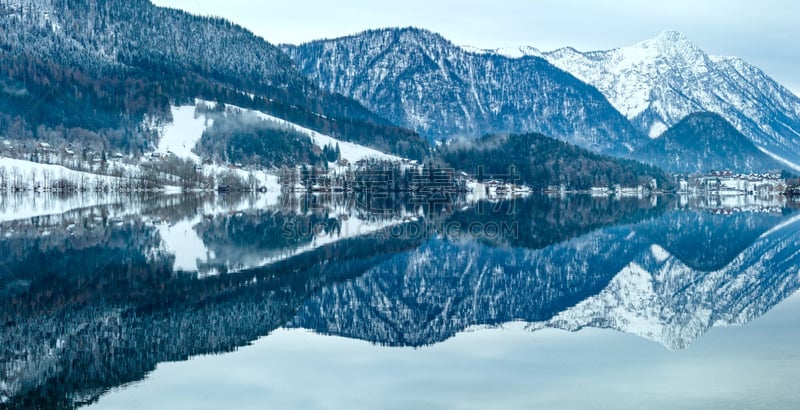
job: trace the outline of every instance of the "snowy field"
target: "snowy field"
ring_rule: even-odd
[[[216,106],[215,102],[197,99],[194,105],[178,106],[172,107],[173,122],[161,126],[158,130],[160,138],[156,152],[163,155],[170,153],[178,157],[196,162],[200,160],[194,149],[200,141],[204,132],[213,125],[213,120],[201,112],[196,111],[198,107],[209,108]],[[321,148],[327,145],[339,145],[342,158],[352,162],[370,158],[394,161],[400,161],[402,158],[384,153],[358,144],[343,141],[273,116],[258,111],[247,109],[232,105],[226,105],[226,115],[250,116],[281,125],[298,133],[308,136],[314,144]]]
[[[27,161],[3,157],[0,157],[0,172],[6,171],[6,181],[12,181],[17,178],[28,189],[33,189],[37,184],[42,185],[48,181],[53,181],[59,179],[66,179],[72,181],[80,181],[85,180],[90,186],[95,187],[98,183],[109,185],[118,182],[118,178],[71,170],[65,167],[57,165],[43,164]]]
[[[199,164],[201,159],[195,150],[205,131],[214,124],[214,120],[197,108],[209,109],[217,106],[216,102],[197,99],[194,105],[176,106],[172,107],[173,122],[157,126],[156,130],[160,136],[158,145],[155,152],[161,155],[172,155]],[[403,161],[400,157],[383,153],[377,150],[353,143],[340,140],[273,116],[261,112],[232,105],[226,105],[225,115],[251,117],[270,122],[286,128],[310,138],[313,144],[321,148],[327,145],[334,146],[338,145],[341,153],[340,157],[350,163],[354,163],[364,159],[377,159],[391,161]],[[245,180],[251,176],[256,178],[260,186],[265,187],[269,190],[279,190],[278,179],[274,172],[262,170],[248,171],[236,168],[232,169],[221,164],[203,165],[203,171],[205,175],[215,175],[232,171]]]

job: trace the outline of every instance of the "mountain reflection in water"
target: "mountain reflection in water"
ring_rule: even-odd
[[[142,379],[161,362],[185,360],[195,355],[230,352],[282,327],[295,327],[391,346],[424,346],[439,343],[469,328],[522,321],[530,331],[551,327],[573,331],[588,327],[606,328],[639,335],[675,350],[684,349],[714,326],[746,323],[767,312],[800,288],[800,223],[793,206],[779,200],[726,207],[720,201],[662,197],[652,198],[533,197],[505,201],[420,203],[412,198],[215,196],[214,195],[119,197],[92,201],[92,206],[0,223],[0,319],[4,324],[0,344],[0,399],[6,408],[70,408],[95,401],[109,389]]]

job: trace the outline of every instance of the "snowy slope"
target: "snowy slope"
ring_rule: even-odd
[[[189,106],[173,106],[171,110],[173,121],[163,126],[159,131],[160,138],[156,152],[163,154],[173,153],[180,158],[188,159],[199,164],[200,159],[193,151],[205,130],[213,124],[213,120],[205,117],[205,115],[195,115],[195,106]]]
[[[72,170],[58,165],[43,164],[4,157],[0,157],[0,173],[4,174],[7,185],[7,189],[11,189],[12,185],[19,185],[30,191],[38,187],[50,188],[54,182],[60,179],[65,179],[76,185],[82,185],[88,190],[92,191],[99,187],[109,187],[114,185],[119,179],[115,177],[100,175]],[[30,208],[26,206],[10,207],[0,207],[0,221],[19,219],[34,216],[62,213],[77,206],[78,202],[70,204],[59,202],[48,203],[48,207],[52,205],[52,209],[40,209],[41,204],[35,206],[33,201]],[[90,200],[85,202],[81,199],[80,206],[97,205]],[[4,192],[0,190],[0,196]]]
[[[228,112],[236,112],[253,115],[265,120],[276,122],[290,128],[294,131],[308,136],[316,146],[321,147],[328,145],[334,146],[338,144],[340,148],[342,158],[352,162],[370,158],[392,161],[399,161],[403,159],[393,155],[386,154],[374,149],[357,144],[336,139],[282,119],[261,112],[228,105],[227,108]]]
[[[92,178],[88,181],[110,184],[118,180],[118,178],[107,176],[99,176],[94,174],[72,170],[62,166],[56,165],[44,164],[21,160],[4,157],[0,157],[0,167],[4,167],[8,174],[8,178],[13,178],[13,173],[19,173],[29,190],[33,188],[34,175],[36,181],[39,183],[43,182],[45,177],[52,179],[65,178],[70,180],[77,181],[83,178]]]
[[[160,138],[156,152],[163,154],[172,153],[178,157],[196,162],[201,160],[194,151],[203,134],[213,123],[213,119],[209,118],[201,111],[196,110],[199,106],[210,107],[214,106],[218,103],[197,99],[194,105],[172,107],[173,122],[159,125],[157,129]],[[385,154],[377,150],[353,143],[342,141],[276,117],[257,111],[243,108],[232,105],[226,105],[226,115],[252,116],[280,124],[309,137],[313,143],[321,148],[326,145],[334,146],[338,144],[341,152],[341,157],[351,162],[355,162],[362,159],[371,158],[398,161],[402,159],[396,156]]]
[[[701,111],[713,112],[721,115],[752,141],[763,151],[796,169],[800,169],[800,98],[755,67],[737,58],[709,56],[680,33],[673,31],[666,31],[654,38],[631,46],[607,51],[581,52],[568,47],[543,54],[543,58],[599,89],[615,107],[634,123],[640,130],[655,138],[690,114]]]

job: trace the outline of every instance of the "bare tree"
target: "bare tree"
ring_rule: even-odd
[[[2,191],[6,190],[7,186],[7,171],[5,167],[6,166],[0,166],[0,191]]]
[[[11,174],[13,189],[16,190],[21,190],[23,189],[23,185],[22,176],[20,170],[16,165],[12,169]]]
[[[33,189],[36,189],[38,184],[37,181],[38,172],[37,172],[36,168],[33,168],[31,171],[30,175],[31,179],[31,185]]]
[[[53,172],[51,169],[47,169],[43,171],[43,189],[47,189],[51,188],[51,184],[53,179]]]

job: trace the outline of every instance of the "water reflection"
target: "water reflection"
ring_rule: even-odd
[[[528,322],[533,330],[549,327],[577,330],[587,326],[616,329],[655,340],[672,349],[683,349],[713,326],[746,323],[759,316],[796,291],[800,285],[800,221],[782,213],[741,212],[730,215],[717,215],[687,210],[673,210],[657,218],[650,219],[660,208],[638,208],[617,214],[596,207],[582,215],[583,205],[559,218],[534,198],[509,217],[520,224],[519,236],[507,239],[510,246],[497,246],[492,242],[438,238],[373,268],[355,280],[327,287],[316,297],[309,301],[289,325],[394,346],[421,346],[439,342],[475,325],[497,325],[518,320]],[[610,217],[609,226],[616,216],[618,224],[579,235]],[[574,239],[565,240],[562,234],[574,226]],[[630,223],[637,218],[645,222]]]
[[[297,327],[394,346],[422,346],[438,343],[470,327],[524,320],[531,331],[550,327],[573,330],[589,326],[615,329],[652,339],[672,349],[684,348],[714,325],[747,323],[781,302],[799,287],[800,221],[784,203],[720,212],[718,208],[695,209],[678,197],[657,199],[569,197],[561,198],[534,197],[506,201],[471,203],[458,198],[446,203],[421,203],[401,197],[194,196],[105,197],[86,207],[64,206],[64,213],[25,217],[0,223],[0,318],[2,324],[0,400],[7,408],[69,408],[94,401],[111,388],[142,379],[161,362],[183,360],[195,355],[231,351],[281,327]]]

